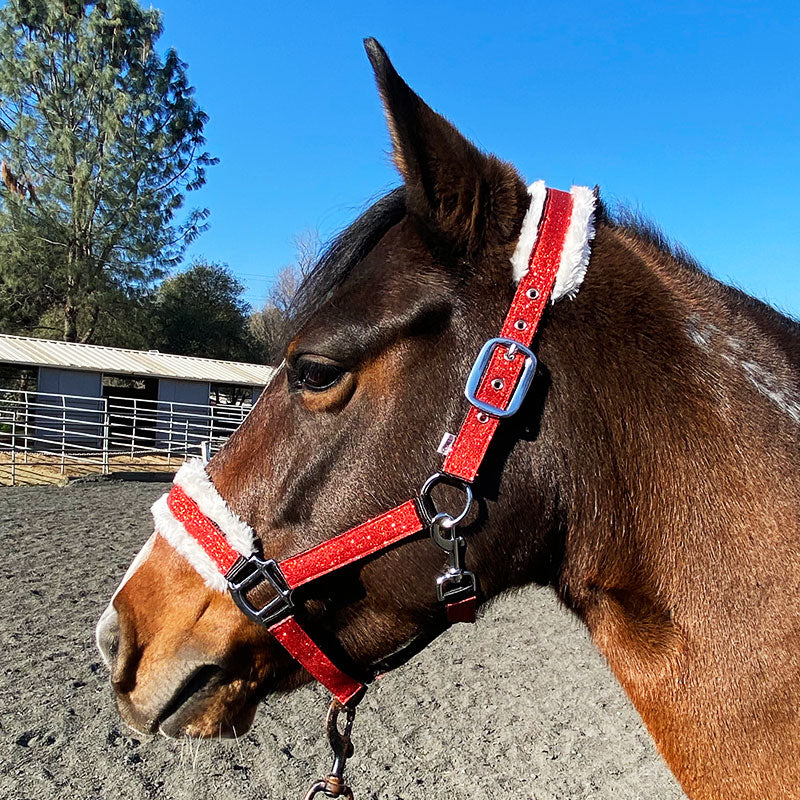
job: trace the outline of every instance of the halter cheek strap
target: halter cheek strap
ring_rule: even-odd
[[[445,456],[442,471],[428,478],[419,496],[310,549],[280,561],[261,558],[256,552],[254,531],[228,508],[199,461],[185,463],[175,476],[173,489],[152,506],[157,530],[196,568],[211,589],[230,592],[237,605],[250,619],[266,627],[295,660],[330,691],[342,705],[353,706],[365,692],[365,684],[340,670],[309,635],[295,617],[294,590],[333,572],[411,538],[428,528],[432,539],[447,555],[449,567],[437,580],[437,594],[444,605],[449,623],[474,621],[478,600],[475,576],[464,568],[466,541],[456,533],[456,526],[467,513],[472,497],[471,487],[501,419],[513,415],[520,407],[535,374],[537,360],[530,347],[548,301],[575,294],[585,274],[593,230],[594,194],[584,187],[574,187],[570,193],[545,188],[543,181],[530,186],[531,201],[512,261],[517,290],[499,336],[486,342],[472,367],[464,393],[471,406],[458,435],[445,434],[439,451]],[[463,513],[456,518],[437,511],[430,493],[441,481],[464,490],[467,501]],[[253,606],[249,593],[267,583],[275,595],[262,607]]]

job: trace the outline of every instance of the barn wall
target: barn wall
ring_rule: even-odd
[[[161,446],[197,446],[200,455],[199,445],[210,437],[210,425],[208,419],[204,414],[205,409],[185,407],[178,405],[172,406],[172,414],[169,415],[169,403],[207,406],[209,401],[210,382],[185,381],[162,378],[159,382],[158,398],[159,402],[159,421],[157,426],[156,439]]]
[[[40,367],[37,385],[38,392],[78,395],[85,397],[102,397],[102,373],[88,372],[44,367]]]
[[[163,378],[159,379],[158,401],[207,405],[209,400],[210,384],[206,382],[186,381]]]
[[[63,438],[69,450],[79,453],[85,448],[100,449],[102,445],[103,428],[102,405],[102,373],[44,367],[40,367],[37,388],[38,409],[35,415],[33,448],[47,450],[60,449]],[[44,393],[76,396],[63,399],[48,396]]]

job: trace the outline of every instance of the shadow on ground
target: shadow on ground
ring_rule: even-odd
[[[105,671],[93,643],[93,626],[125,569],[150,532],[149,507],[164,485],[108,482],[103,484],[0,489],[3,554],[0,564],[0,635],[3,656],[0,683],[0,797],[16,800],[60,798],[265,800],[302,797],[308,785],[330,765],[321,730],[327,702],[323,691],[310,687],[271,701],[259,713],[254,729],[237,741],[178,742],[133,736],[116,717]],[[381,680],[368,694],[359,711],[350,777],[359,800],[563,799],[675,800],[684,797],[654,750],[646,731],[579,624],[557,605],[550,591],[531,588],[503,598],[489,608],[477,625],[454,628],[409,665]]]

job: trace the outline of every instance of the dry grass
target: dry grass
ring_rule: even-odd
[[[48,484],[63,485],[76,478],[104,474],[104,468],[100,457],[66,456],[63,461],[60,454],[28,452],[0,452],[0,485],[43,485]],[[181,456],[145,454],[141,455],[110,455],[108,459],[107,473],[127,472],[174,472],[184,460]]]

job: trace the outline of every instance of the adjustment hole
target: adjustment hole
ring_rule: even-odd
[[[514,324],[515,329],[516,329],[521,331],[526,329],[527,327],[527,323],[523,320],[519,319],[521,320],[517,320]]]
[[[479,412],[477,415],[477,419],[480,423],[484,424],[484,423],[488,422],[489,418],[487,414],[483,412]]]
[[[498,391],[503,388],[504,384],[503,380],[499,378],[496,378],[491,381],[491,385],[494,390]]]
[[[538,299],[539,295],[539,291],[535,288],[531,288],[526,291],[526,296],[530,299],[534,300]]]

